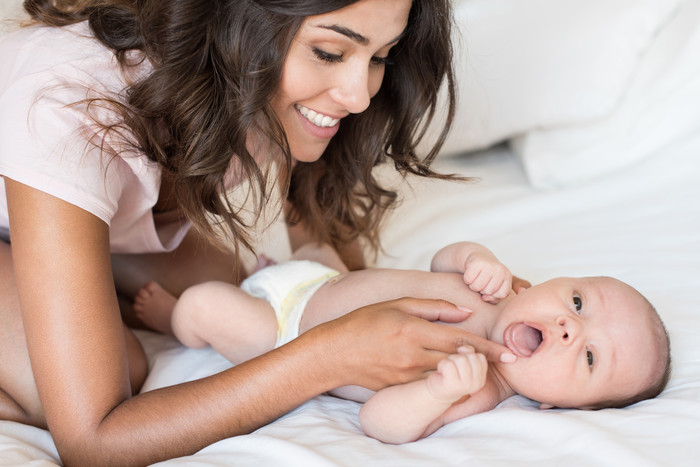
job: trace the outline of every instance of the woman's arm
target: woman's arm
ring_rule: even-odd
[[[208,378],[132,396],[129,385],[126,345],[110,267],[108,226],[90,213],[42,192],[6,179],[6,187],[11,223],[12,248],[18,292],[33,372],[48,425],[65,465],[145,464],[190,454],[218,440],[251,431],[271,421],[318,394],[339,386],[356,384],[375,389],[412,380],[435,367],[444,356],[469,340],[470,335],[448,326],[439,326],[407,314],[412,313],[424,318],[457,321],[465,315],[447,302],[406,299],[367,307],[313,329],[292,342],[265,355]],[[507,349],[493,345],[482,350],[497,359]]]
[[[26,336],[35,379],[48,424],[62,459],[66,464],[105,465],[112,463],[146,463],[191,453],[222,438],[248,432],[276,418],[317,394],[332,387],[334,371],[317,358],[324,352],[322,339],[305,339],[305,344],[288,348],[207,379],[131,397],[128,375],[126,345],[110,269],[108,230],[104,223],[86,211],[26,186],[6,180],[12,228],[12,249]]]

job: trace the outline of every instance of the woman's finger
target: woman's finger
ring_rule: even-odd
[[[410,298],[401,298],[395,302],[400,309],[406,313],[429,321],[440,321],[448,323],[455,323],[463,321],[471,315],[472,311],[466,307],[443,300]]]
[[[448,353],[455,353],[460,346],[469,345],[475,348],[477,352],[484,354],[489,361],[498,362],[514,362],[517,358],[507,347],[453,326],[440,326],[425,322],[425,329],[421,330],[420,335],[423,340],[423,344],[426,349],[442,351]],[[401,310],[409,314],[429,321],[460,322],[467,318],[469,314],[461,310],[452,303],[442,300],[437,300],[406,298],[398,301]]]
[[[517,357],[506,347],[503,345],[452,326],[443,326],[449,330],[440,336],[446,342],[458,344],[453,353],[460,347],[467,345],[473,347],[477,353],[483,354],[487,360],[494,362],[499,362],[510,363],[516,361]]]

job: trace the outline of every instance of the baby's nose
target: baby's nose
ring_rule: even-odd
[[[575,339],[578,334],[578,325],[573,320],[569,318],[564,316],[557,317],[557,323],[560,339],[563,344],[568,345],[572,343]]]

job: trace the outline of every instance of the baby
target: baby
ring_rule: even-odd
[[[189,289],[177,300],[152,282],[138,296],[134,308],[145,322],[165,332],[170,331],[186,346],[198,348],[209,345],[235,364],[259,355],[290,340],[313,327],[369,304],[404,297],[443,299],[472,311],[464,322],[450,324],[504,345],[518,357],[515,363],[492,363],[466,345],[439,363],[437,370],[421,380],[386,388],[375,393],[359,387],[340,387],[331,394],[365,403],[360,412],[360,423],[367,434],[387,443],[405,443],[425,437],[447,423],[491,409],[509,396],[520,394],[540,403],[542,409],[557,407],[587,409],[625,406],[661,393],[670,374],[670,345],[664,326],[652,305],[631,286],[610,277],[560,278],[513,292],[511,273],[488,249],[475,243],[463,242],[447,246],[434,255],[430,271],[371,269],[349,272],[330,247],[307,245],[296,252],[296,260],[264,268],[245,280],[240,288],[224,283],[205,283]]]

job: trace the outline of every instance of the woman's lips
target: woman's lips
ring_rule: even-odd
[[[339,123],[340,119],[319,113],[311,109],[305,107],[299,104],[295,106],[299,113],[312,123],[321,128],[334,127]]]
[[[340,120],[339,118],[333,118],[329,116],[318,113],[301,105],[297,104],[295,108],[300,119],[302,126],[308,133],[317,138],[322,139],[330,139],[336,134],[339,128]]]

